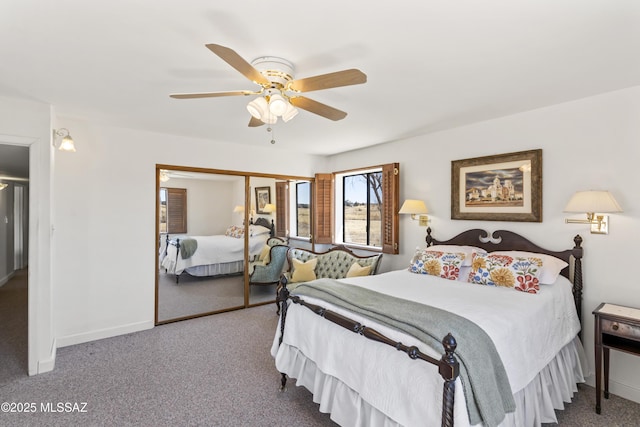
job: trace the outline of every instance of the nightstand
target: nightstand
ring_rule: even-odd
[[[621,351],[640,356],[640,309],[605,303],[601,303],[593,312],[595,319],[595,350],[596,384],[596,413],[601,414],[602,368],[604,363],[604,398],[609,399],[609,357],[610,349]]]

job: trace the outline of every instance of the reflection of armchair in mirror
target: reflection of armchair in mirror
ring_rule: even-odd
[[[285,264],[287,259],[287,253],[289,249],[285,240],[278,237],[272,237],[267,242],[261,253],[257,259],[249,264],[249,285],[260,286],[266,286],[277,285],[285,268]],[[276,300],[276,307],[278,305]]]
[[[280,279],[281,274],[284,270],[288,246],[286,241],[278,237],[271,237],[256,260],[251,262],[249,270],[250,274],[249,284],[254,285],[269,285],[278,283]]]

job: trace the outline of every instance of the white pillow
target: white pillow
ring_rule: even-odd
[[[473,246],[455,245],[436,245],[425,248],[425,250],[430,251],[435,251],[455,253],[464,253],[465,257],[461,267],[471,266],[472,262],[472,256],[474,252],[484,254],[488,253],[484,249],[477,247]]]
[[[263,226],[257,225],[250,225],[249,229],[250,235],[251,236],[256,236],[268,233],[270,233],[270,229]]]
[[[562,269],[568,266],[568,263],[558,258],[549,255],[531,252],[521,251],[496,251],[491,253],[491,255],[506,255],[514,257],[534,257],[539,258],[543,261],[542,271],[539,277],[540,284],[551,284],[555,283]]]

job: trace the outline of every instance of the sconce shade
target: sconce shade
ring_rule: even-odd
[[[564,212],[571,213],[608,213],[623,212],[622,209],[613,196],[607,191],[580,191],[576,192],[565,207]]]
[[[54,129],[53,132],[54,140],[53,145],[56,146],[55,141],[55,137],[63,137],[58,148],[58,149],[62,151],[74,152],[76,151],[73,139],[70,135],[69,130],[65,128],[61,128],[57,130]]]
[[[233,212],[236,213],[243,213],[244,211],[244,206],[238,205],[236,207],[235,205]]]
[[[276,206],[273,204],[266,204],[263,209],[263,211],[268,213],[275,212],[276,210]]]
[[[74,152],[76,151],[73,139],[69,136],[64,136],[62,140],[59,150],[65,151]]]
[[[424,202],[420,200],[406,199],[398,213],[401,214],[424,214],[429,213]]]
[[[0,183],[0,191],[4,190],[8,185],[9,184],[4,183]]]

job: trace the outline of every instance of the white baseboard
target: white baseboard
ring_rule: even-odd
[[[640,403],[640,389],[618,382],[614,380],[610,379],[609,382],[609,391],[610,393],[623,398],[629,400]],[[586,379],[587,384],[595,388],[595,374]]]
[[[154,321],[144,321],[142,322],[133,323],[112,328],[108,328],[77,334],[60,337],[56,337],[57,347],[59,348],[97,340],[140,331],[150,329],[154,327]]]
[[[44,373],[49,372],[53,370],[55,366],[56,352],[57,350],[55,340],[54,341],[49,355],[47,359],[39,360],[36,363],[35,371],[30,369],[28,373],[31,376]]]

